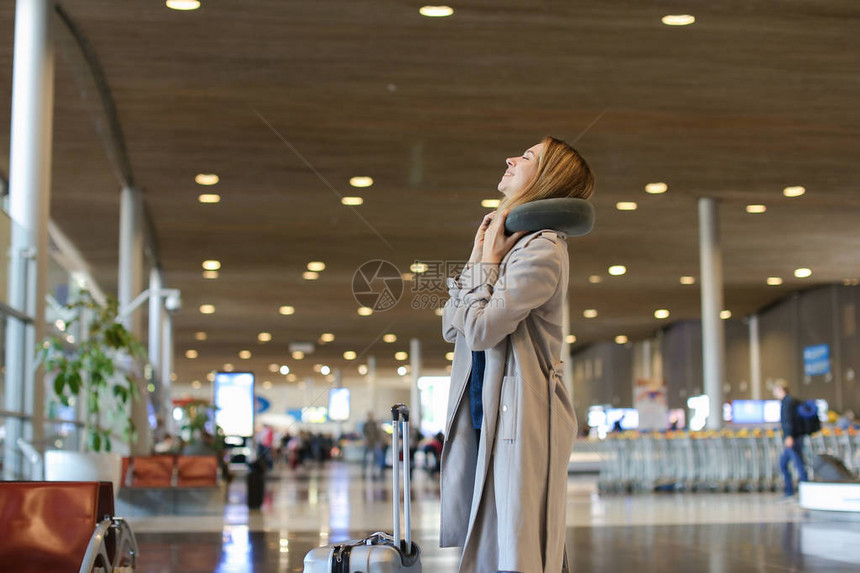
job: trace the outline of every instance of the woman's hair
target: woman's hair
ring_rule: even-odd
[[[542,140],[543,149],[538,158],[538,168],[535,178],[513,198],[505,198],[499,206],[499,210],[509,209],[534,200],[566,197],[588,199],[594,191],[594,177],[589,167],[578,151],[564,141],[546,135]]]

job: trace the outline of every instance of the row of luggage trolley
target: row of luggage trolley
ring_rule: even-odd
[[[692,491],[774,491],[783,487],[783,479],[779,467],[779,458],[784,449],[782,434],[777,430],[756,428],[693,432],[684,431],[650,432],[629,431],[610,435],[593,444],[601,456],[601,467],[598,485],[601,492]],[[852,429],[844,430],[828,428],[804,439],[805,456],[811,480],[811,464],[814,454],[829,454],[842,460],[849,469],[856,472],[860,467],[860,432]]]

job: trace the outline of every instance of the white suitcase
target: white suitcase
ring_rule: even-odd
[[[393,431],[392,436],[392,455],[394,526],[394,535],[378,532],[362,539],[314,549],[307,554],[304,560],[304,573],[395,573],[402,572],[421,573],[420,548],[412,541],[411,530],[411,489],[409,469],[409,410],[405,404],[395,404],[392,408]],[[400,539],[400,475],[403,467],[404,487],[405,539]],[[403,464],[397,452],[402,452]],[[402,449],[399,443],[402,434]]]

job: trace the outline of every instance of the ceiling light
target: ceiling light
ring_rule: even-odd
[[[341,203],[346,206],[358,206],[362,205],[364,201],[362,197],[354,196],[347,197],[341,197]]]
[[[442,307],[436,307],[438,308],[434,309],[434,313],[435,315],[440,317],[443,316],[444,312],[444,308]]]
[[[203,314],[214,314],[215,310],[215,309],[214,305],[208,304],[204,304],[199,307],[199,311]]]
[[[732,317],[732,312],[729,310],[722,310],[719,315],[721,319],[726,320]]]
[[[293,351],[291,354],[292,358],[296,360],[302,360],[305,356],[303,352],[301,351]]]
[[[660,319],[665,319],[669,317],[670,315],[670,311],[666,309],[657,309],[659,310],[655,310],[653,314],[655,318]]]
[[[429,6],[424,6],[419,9],[420,14],[426,17],[446,17],[452,15],[454,11],[451,7],[443,5],[439,5],[435,6],[427,5]]]
[[[196,350],[190,349],[185,352],[186,359],[195,359],[198,357],[198,353]]]
[[[406,366],[399,366],[397,370],[397,374],[401,376],[405,376],[408,372],[408,370]]]
[[[219,273],[218,271],[206,270],[208,271],[203,271],[202,275],[204,279],[211,280],[218,279],[219,277]]]
[[[272,336],[271,333],[266,332],[262,332],[258,334],[258,341],[263,343],[268,342],[272,340]]]
[[[752,214],[758,214],[766,212],[766,206],[762,204],[750,204],[746,206],[746,212]]]
[[[205,341],[208,337],[206,332],[200,331],[195,333],[195,339],[199,341]]]
[[[598,315],[598,311],[595,309],[587,309],[583,311],[583,317],[586,318],[596,318]]]
[[[290,373],[287,377],[287,381],[292,382],[298,381],[296,380],[298,379],[297,375]]]
[[[319,273],[311,271],[306,271],[302,273],[302,278],[305,280],[317,280],[319,277]]]
[[[485,199],[481,201],[481,206],[485,208],[489,208],[493,209],[497,208],[500,204],[500,200],[498,199]]]
[[[660,194],[665,193],[668,189],[668,185],[663,182],[656,182],[652,183],[645,184],[645,191],[650,194]]]
[[[616,202],[616,209],[620,211],[635,211],[638,207],[637,202]]]
[[[566,343],[571,344],[575,343],[577,339],[575,335],[571,334],[566,336],[565,341]]]
[[[682,285],[690,285],[695,284],[695,277],[691,276],[681,276],[679,280]]]
[[[628,337],[624,335],[619,335],[615,337],[615,342],[620,345],[625,344],[628,342]]]
[[[592,275],[588,277],[588,279],[589,283],[596,284],[602,282],[602,277],[598,275]]]
[[[201,185],[207,186],[211,186],[217,184],[220,180],[219,176],[215,174],[209,174],[201,173],[196,175],[195,182]]]
[[[362,306],[357,309],[357,313],[361,316],[369,316],[373,314],[373,309],[369,307],[366,307]]]
[[[783,284],[783,279],[779,277],[768,277],[766,280],[766,284],[770,286],[778,286]]]
[[[234,370],[234,366],[232,364],[228,363],[227,363],[223,365],[222,370],[226,372],[231,372]]]
[[[199,380],[194,380],[191,385],[192,385],[192,388],[196,389],[200,389],[202,385],[201,384]]]
[[[389,334],[385,334],[382,338],[384,342],[388,343],[392,343],[396,341],[397,340],[397,336],[396,335],[392,333],[387,333]]]
[[[357,358],[357,353],[354,351],[345,351],[343,354],[343,358],[347,360],[353,360]]]
[[[359,188],[364,188],[369,187],[373,185],[373,179],[368,176],[357,176],[350,178],[349,182],[351,186]]]
[[[286,375],[290,374],[290,368],[286,365],[281,365],[278,370],[278,372],[282,375]]]
[[[307,264],[307,270],[314,272],[320,272],[325,270],[326,266],[324,262],[318,261],[312,261]]]
[[[446,360],[451,361],[453,361],[454,356],[454,352],[447,352],[445,355]]]
[[[806,278],[811,277],[812,273],[811,269],[807,268],[799,268],[794,271],[794,276],[798,278]]]
[[[268,366],[268,368],[269,372],[274,373],[278,373],[280,367],[277,363],[273,363]]]
[[[251,358],[252,357],[252,353],[248,350],[244,350],[240,351],[238,355],[239,355],[240,359],[246,360]]]
[[[412,273],[402,273],[401,277],[403,281],[408,282],[412,281],[414,278],[414,274]]]
[[[267,380],[263,382],[263,388],[268,390],[272,388],[272,382]]]
[[[805,194],[806,190],[803,186],[792,186],[784,188],[783,193],[785,197],[792,198],[801,196]]]
[[[401,352],[396,352],[394,356],[396,360],[403,361],[407,360],[408,358],[408,353],[404,351],[399,351]]]
[[[174,10],[183,11],[197,10],[200,6],[200,0],[166,0],[165,5],[169,8]]]
[[[219,203],[221,199],[220,195],[216,194],[202,194],[198,196],[198,202],[206,204],[214,204]]]
[[[416,262],[410,266],[410,270],[414,273],[418,274],[422,274],[428,270],[428,265],[424,263]]]
[[[368,367],[363,364],[358,366],[358,373],[363,376],[368,374]]]
[[[326,376],[331,373],[331,369],[328,365],[323,365],[320,369],[320,373]]]
[[[335,335],[332,333],[324,333],[320,335],[320,339],[325,342],[331,342],[335,340]]]
[[[682,26],[689,25],[695,22],[695,17],[691,15],[667,15],[663,17],[661,21],[666,25],[673,26]]]
[[[293,306],[283,306],[279,307],[279,313],[282,315],[291,315],[295,313],[295,310]]]
[[[210,372],[206,374],[207,381],[212,382],[214,382],[215,378],[215,374],[214,372]]]
[[[848,286],[855,286],[859,284],[860,284],[860,279],[854,278],[845,278],[847,279],[843,279],[843,285]]]
[[[614,265],[608,268],[608,273],[613,276],[619,276],[624,275],[627,271],[626,267],[622,265]]]
[[[220,261],[216,260],[205,260],[202,264],[203,269],[208,270],[218,270],[222,267]]]

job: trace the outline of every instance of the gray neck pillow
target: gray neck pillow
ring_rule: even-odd
[[[532,232],[547,229],[563,232],[569,237],[584,236],[592,230],[594,223],[594,208],[587,200],[576,198],[553,198],[533,201],[518,206],[510,210],[505,221],[505,231],[509,234],[520,231]]]

